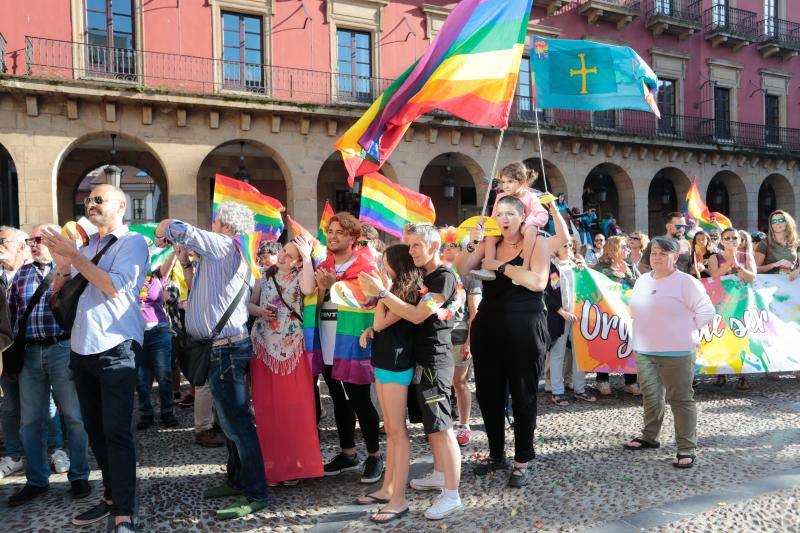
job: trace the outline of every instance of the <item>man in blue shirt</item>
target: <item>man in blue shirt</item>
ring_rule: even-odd
[[[110,514],[115,517],[115,532],[135,531],[132,520],[135,503],[136,471],[135,449],[131,429],[136,377],[135,359],[142,346],[144,333],[144,321],[139,309],[139,297],[147,271],[149,255],[148,246],[143,236],[129,231],[123,222],[127,198],[119,188],[104,184],[94,188],[86,199],[87,217],[98,229],[86,246],[76,250],[74,243],[50,228],[43,231],[44,241],[52,253],[58,269],[53,291],[58,292],[67,280],[79,273],[89,281],[80,298],[71,334],[71,366],[86,431],[94,454],[101,469],[105,490],[104,499],[99,505],[73,518],[73,524],[83,525],[99,521]],[[112,243],[96,265],[90,260],[110,242]]]

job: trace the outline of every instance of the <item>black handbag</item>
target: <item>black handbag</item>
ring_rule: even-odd
[[[192,386],[203,386],[206,382],[208,375],[211,354],[215,337],[219,334],[227,323],[249,286],[251,272],[248,267],[248,274],[241,288],[216,325],[209,338],[201,339],[194,339],[184,332],[178,333],[174,341],[174,350],[176,354],[180,370]]]
[[[81,274],[79,273],[67,281],[58,292],[54,293],[50,298],[50,307],[55,319],[61,328],[67,333],[71,331],[76,316],[79,299],[81,295],[88,285],[88,280]],[[97,265],[103,255],[118,238],[112,234],[108,242],[93,258],[91,262]]]
[[[18,374],[22,371],[25,355],[26,333],[27,322],[33,310],[39,302],[51,283],[57,271],[54,266],[50,271],[37,288],[27,305],[23,315],[18,325],[18,331],[11,346],[2,354],[3,358],[3,372],[10,374]]]

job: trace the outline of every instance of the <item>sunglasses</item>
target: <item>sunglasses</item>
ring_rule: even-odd
[[[777,218],[771,220],[771,224],[784,223],[786,222],[786,219],[784,218]]]
[[[35,244],[40,244],[43,242],[43,238],[40,236],[35,236],[37,237],[32,237],[25,240],[25,243],[30,246],[32,246]]]
[[[445,248],[459,248],[461,247],[457,244],[455,243],[446,243],[442,246]]]
[[[639,241],[640,239],[640,237],[638,236],[632,236],[631,235],[630,240],[634,240]]]
[[[682,230],[680,229],[687,230],[688,230],[689,226],[687,225],[681,224],[677,224],[673,227],[677,230]]]
[[[89,196],[84,199],[84,203],[86,207],[93,203],[96,205],[102,205],[102,204],[107,201],[101,196]]]
[[[741,239],[737,236],[733,236],[731,237],[725,237],[721,240],[728,241],[737,241]]]
[[[356,242],[357,246],[364,247],[368,246],[369,242],[370,241],[363,240]]]

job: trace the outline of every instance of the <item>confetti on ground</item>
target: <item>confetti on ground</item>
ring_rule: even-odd
[[[591,481],[588,481],[587,483],[587,487],[590,488],[592,488],[593,484]]]
[[[544,437],[539,437],[539,441],[540,443],[544,443],[545,441]]]
[[[513,517],[517,516],[518,512],[516,508],[513,508],[511,512],[511,516]]]
[[[572,482],[574,479],[575,478],[571,475],[567,475],[566,478],[568,481]]]
[[[535,527],[538,529],[542,529],[544,525],[543,524],[541,521],[539,521],[535,523]]]
[[[557,482],[555,481],[553,481],[551,485],[551,488],[555,488],[557,486]]]
[[[630,476],[623,476],[622,480],[623,479],[625,481],[631,481],[634,479]]]
[[[701,436],[701,432],[699,431],[697,431],[696,434],[697,437],[700,437]]]
[[[727,506],[727,503],[723,501],[722,502],[718,502],[718,506],[720,507],[724,507]]]

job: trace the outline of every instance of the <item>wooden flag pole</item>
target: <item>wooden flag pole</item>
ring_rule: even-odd
[[[494,159],[492,169],[489,178],[487,190],[485,196],[481,213],[482,217],[482,222],[486,217],[486,211],[495,173],[497,172],[497,168],[499,157],[500,152],[503,142],[505,130],[501,128],[500,132],[500,136]]]

